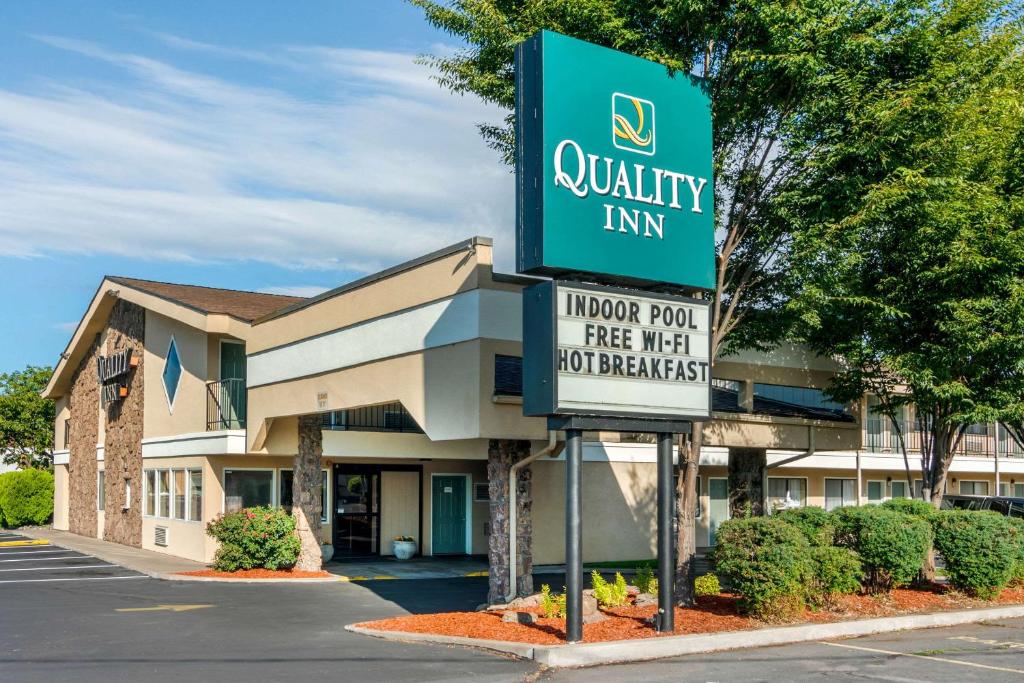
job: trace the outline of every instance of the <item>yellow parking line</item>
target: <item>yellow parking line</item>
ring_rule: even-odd
[[[916,658],[964,666],[997,671],[1024,674],[1024,669],[1018,669],[999,667],[972,662],[918,654],[864,647],[840,643],[824,642],[818,644],[867,652],[890,655]]]
[[[0,547],[17,547],[26,546],[49,545],[49,541],[41,539],[32,539],[30,540],[6,541],[0,542]]]
[[[463,576],[470,577],[485,577],[489,576],[489,572],[486,570],[482,570],[480,571],[476,571],[467,573]]]

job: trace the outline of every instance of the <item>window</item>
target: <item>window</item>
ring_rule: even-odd
[[[695,517],[699,519],[702,513],[702,502],[701,497],[702,491],[701,478],[699,475],[695,477],[696,501],[696,508]]]
[[[169,470],[159,470],[157,477],[158,481],[157,498],[158,516],[166,518],[170,517],[170,498],[171,494],[170,487],[171,480]]]
[[[162,376],[169,409],[172,409],[182,373],[182,367],[179,355],[176,346],[176,341],[172,336],[168,349]]]
[[[293,506],[293,471],[282,469],[279,474],[279,505],[283,508],[290,514]],[[328,474],[327,470],[321,470],[321,523],[327,523],[328,497]]]
[[[769,477],[768,482],[768,501],[769,509],[777,509],[796,503],[800,506],[805,506],[807,501],[807,482],[805,478],[781,478]]]
[[[523,391],[522,382],[522,357],[495,355],[495,366],[494,395],[513,396],[522,396]]]
[[[224,470],[224,511],[228,513],[255,506],[269,506],[273,504],[273,482],[274,478],[272,470],[236,470]]]
[[[965,434],[984,435],[988,434],[988,423],[976,423],[967,426],[965,430]]]
[[[959,483],[959,491],[960,495],[966,495],[985,496],[989,495],[989,483],[986,481],[969,481],[961,480]]]
[[[737,380],[733,380],[716,378],[712,378],[712,386],[724,390],[738,393],[741,389],[741,382]]]
[[[891,496],[893,499],[900,498],[908,498],[907,491],[907,483],[904,481],[891,481]]]
[[[105,511],[105,470],[99,470],[97,474],[97,511]]]
[[[122,507],[123,510],[129,510],[131,506],[131,480],[125,477],[124,482],[124,497]]]
[[[841,507],[853,506],[857,505],[856,490],[856,481],[853,479],[825,479],[825,510],[832,510]]]
[[[144,514],[150,516],[155,516],[156,510],[155,500],[156,500],[156,470],[147,470],[145,473],[145,507]]]
[[[999,486],[999,496],[1006,496],[1024,498],[1024,483],[1016,483],[1010,484],[1002,481]]]
[[[172,470],[173,486],[173,518],[183,520],[186,518],[186,503],[187,499],[186,492],[186,472],[183,470]]]
[[[884,481],[867,481],[867,501],[871,504],[877,504],[884,501],[885,483]]]
[[[819,408],[839,412],[846,412],[846,406],[840,402],[834,401],[826,397],[823,390],[814,388],[754,383],[754,396],[804,407]]]
[[[489,482],[474,482],[473,486],[474,496],[474,502],[489,503]]]
[[[202,505],[203,499],[202,470],[198,469],[188,470],[188,510],[189,508],[188,520],[197,522],[202,521]]]
[[[922,499],[923,493],[923,480],[919,479],[914,479],[914,499]]]

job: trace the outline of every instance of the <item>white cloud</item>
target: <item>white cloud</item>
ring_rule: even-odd
[[[515,190],[510,172],[477,136],[475,123],[498,120],[502,113],[471,98],[452,95],[436,84],[412,54],[304,46],[261,52],[219,47],[163,35],[164,44],[250,62],[273,77],[260,82],[288,84],[285,90],[185,70],[141,55],[114,52],[94,43],[44,36],[40,41],[116,68],[120,80],[66,83],[47,81],[26,92],[0,89],[0,254],[26,256],[54,253],[82,253],[190,261],[254,260],[298,268],[344,267],[368,272],[476,234],[492,235],[510,252]]]

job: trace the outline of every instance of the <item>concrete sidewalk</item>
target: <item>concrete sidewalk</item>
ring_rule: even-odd
[[[208,568],[205,564],[156,552],[136,548],[71,533],[46,527],[27,527],[16,530],[21,534],[30,538],[48,540],[51,544],[88,555],[159,579],[178,578],[171,575],[181,572],[199,570]]]

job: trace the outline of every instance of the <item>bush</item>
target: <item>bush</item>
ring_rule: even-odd
[[[1010,524],[1011,533],[1017,553],[1017,557],[1013,573],[1011,580],[1011,584],[1018,585],[1024,585],[1024,519],[1016,518],[1006,518]]]
[[[548,584],[543,584],[541,588],[541,601],[540,605],[546,618],[550,618],[555,617],[564,618],[566,610],[566,597],[564,593],[560,595],[552,594]]]
[[[626,582],[622,574],[617,572],[614,578],[614,582],[610,583],[603,578],[597,570],[593,570],[591,577],[594,596],[601,607],[616,607],[625,604],[628,595]]]
[[[634,584],[640,593],[649,594],[657,594],[658,590],[658,581],[654,576],[652,568],[649,564],[644,564],[638,568],[634,578]]]
[[[897,498],[882,503],[881,508],[928,519],[938,510],[930,503],[921,499]]]
[[[952,586],[960,590],[984,599],[993,598],[1013,579],[1021,553],[1015,539],[1015,529],[1005,517],[996,513],[962,510],[947,510],[937,513],[932,517],[936,550],[945,558],[947,576]]]
[[[771,621],[790,619],[798,615],[803,606],[806,585],[811,571],[808,542],[799,530],[783,521],[772,517],[745,518],[725,521],[717,531],[717,544],[712,554],[717,573],[724,576],[741,597],[740,606],[744,611],[764,620]]]
[[[0,475],[0,526],[11,528],[30,524],[37,525],[46,524],[51,520],[54,506],[54,477],[49,471],[35,469],[8,472]]]
[[[880,592],[911,583],[918,574],[924,563],[931,545],[931,530],[929,524],[923,519],[875,506],[839,508],[831,513],[836,530],[836,544],[856,551],[860,557],[865,574],[865,587],[872,592]]]
[[[835,529],[831,516],[823,508],[815,507],[804,507],[779,510],[771,515],[795,527],[803,533],[805,537],[812,546],[830,546],[834,543]]]
[[[696,578],[694,583],[695,593],[696,596],[717,596],[721,591],[721,586],[718,578],[714,573],[709,573]]]
[[[810,555],[813,568],[812,575],[808,585],[808,600],[813,607],[834,608],[837,596],[855,593],[860,590],[863,577],[862,564],[857,554],[850,549],[831,546],[811,547]]]
[[[233,571],[258,568],[273,570],[290,568],[295,564],[301,547],[299,538],[295,533],[295,520],[281,508],[263,507],[253,507],[220,516],[207,525],[207,533],[220,542],[212,567],[220,571]]]

